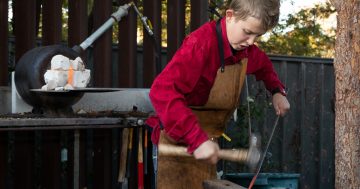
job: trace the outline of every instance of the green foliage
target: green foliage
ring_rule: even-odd
[[[321,25],[321,20],[329,18],[333,14],[335,13],[335,9],[328,2],[324,4],[319,4],[312,8],[304,9],[295,14],[289,14],[286,20],[284,20],[274,28],[270,35],[262,37],[258,43],[261,49],[268,53],[275,54],[307,56],[313,56],[330,58],[334,56],[335,34],[335,28],[330,28],[327,32]]]
[[[254,123],[260,123],[264,121],[265,114],[266,110],[272,107],[269,96],[257,95],[253,96],[247,97],[246,101],[237,108],[237,119],[234,126],[234,132],[232,132],[231,136],[234,140],[230,144],[231,148],[249,148],[249,121],[251,121],[251,125],[254,125]],[[251,132],[260,133],[259,128],[252,126],[251,128]]]
[[[223,140],[224,148],[229,149],[249,149],[249,137],[250,136],[249,129],[249,121],[251,121],[251,133],[257,133],[258,137],[262,133],[258,127],[263,123],[266,116],[266,112],[270,109],[272,109],[271,98],[263,89],[259,89],[254,96],[247,97],[245,101],[238,107],[237,112],[237,117],[236,121],[231,121],[226,130],[226,134],[231,138],[231,141],[227,141]],[[249,172],[248,167],[241,164],[230,162],[226,162],[226,173],[237,172]],[[267,139],[262,137],[262,147]]]

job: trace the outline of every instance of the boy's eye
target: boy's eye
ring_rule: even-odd
[[[253,33],[247,30],[244,30],[244,33],[248,35],[252,34]]]

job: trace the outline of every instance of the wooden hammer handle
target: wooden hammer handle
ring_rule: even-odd
[[[247,162],[248,152],[248,150],[242,149],[238,149],[236,150],[219,150],[219,158],[225,160],[236,162],[240,162],[245,163]],[[159,144],[158,148],[159,154],[159,155],[170,156],[180,156],[184,157],[188,156],[188,157],[192,156],[191,154],[187,153],[187,151],[186,147],[178,146],[171,144]]]

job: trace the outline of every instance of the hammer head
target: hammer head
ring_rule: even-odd
[[[247,153],[246,163],[249,168],[251,172],[254,172],[260,160],[261,154],[262,156],[261,147],[261,139],[260,135],[256,134],[252,134],[250,137],[249,143],[250,143],[248,154]]]

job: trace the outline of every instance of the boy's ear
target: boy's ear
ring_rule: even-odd
[[[227,11],[226,9],[225,15],[227,20],[232,18],[234,15],[234,11],[230,9],[228,9]]]

